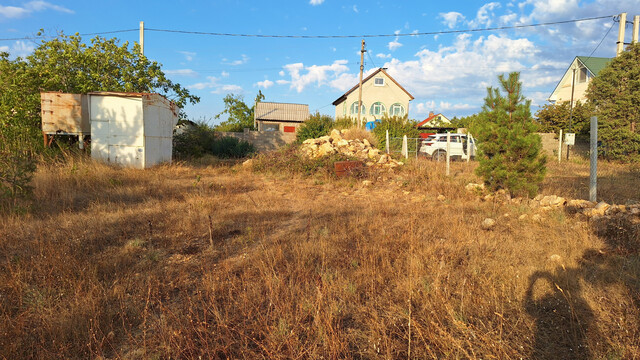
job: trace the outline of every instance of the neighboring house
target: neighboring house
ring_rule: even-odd
[[[609,58],[577,56],[573,61],[548,99],[550,102],[559,104],[565,102],[571,101],[573,87],[573,99],[574,103],[578,101],[586,102],[586,93],[589,82],[613,59]]]
[[[276,131],[286,133],[295,133],[298,127],[307,120],[309,119],[309,109],[308,105],[304,104],[278,103],[272,102],[257,102],[254,114],[255,118],[255,125],[258,131]]]
[[[424,120],[415,126],[419,129],[446,128],[451,125],[451,121],[447,117],[440,113],[436,114],[430,112],[428,117]]]
[[[430,112],[427,118],[416,125],[416,128],[421,131],[421,137],[425,138],[429,135],[437,133],[456,131],[456,127],[452,126],[451,121],[447,117],[440,113],[436,114]]]
[[[384,68],[380,68],[362,80],[362,95],[361,118],[363,123],[372,122],[382,118],[382,115],[386,113],[390,116],[403,116],[409,113],[409,102],[415,98],[386,72]],[[355,86],[342,95],[332,103],[336,107],[335,113],[336,119],[342,117],[349,117],[356,121],[358,116],[359,84]]]

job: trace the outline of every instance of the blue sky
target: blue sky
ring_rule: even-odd
[[[146,28],[223,33],[275,35],[321,35],[408,34],[542,23],[628,13],[628,21],[640,12],[640,2],[636,0],[541,0],[432,2],[422,1],[301,0],[297,1],[119,1],[36,1],[2,0],[0,4],[0,39],[31,37],[42,28],[48,33],[89,33],[138,28],[142,20]],[[520,70],[525,94],[533,103],[533,112],[544,103],[575,55],[593,56],[614,57],[618,26],[610,18],[559,25],[500,31],[466,32],[450,34],[366,38],[365,73],[383,67],[416,98],[410,103],[409,116],[417,120],[423,120],[430,111],[441,112],[450,117],[473,114],[479,110],[488,86],[497,85],[497,74]],[[201,97],[201,103],[184,109],[192,119],[210,119],[223,110],[222,98],[229,93],[241,94],[249,104],[260,89],[269,101],[309,104],[310,110],[333,115],[332,102],[357,83],[361,38],[296,39],[213,36],[149,31],[145,31],[145,55],[161,64],[170,77]],[[14,56],[28,56],[39,40],[0,40],[0,50],[9,52]],[[138,31],[103,36],[138,42]],[[628,25],[626,41],[630,41],[632,27]]]

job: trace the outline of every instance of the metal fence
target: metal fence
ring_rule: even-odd
[[[407,152],[409,157],[417,158],[422,139],[420,138],[407,138]],[[390,137],[389,140],[389,152],[392,154],[402,154],[403,138],[401,137]]]

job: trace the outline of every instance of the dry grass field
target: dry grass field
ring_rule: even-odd
[[[219,163],[177,164],[146,170],[116,169],[77,157],[38,167],[33,205],[24,212],[0,216],[0,358],[105,358],[146,359],[182,358],[251,359],[629,359],[640,358],[640,257],[636,247],[620,246],[619,235],[638,242],[638,234],[618,224],[599,231],[560,210],[545,213],[541,221],[518,218],[533,211],[522,204],[485,202],[464,190],[464,184],[474,180],[473,164],[455,163],[448,179],[436,162],[416,161],[392,172],[380,172],[357,178],[335,179],[323,172],[304,177],[291,171],[257,172],[239,165]],[[575,163],[560,167],[552,164],[542,192],[582,196],[584,165]],[[639,174],[624,168],[609,172],[629,181],[629,186],[601,190],[604,196],[631,198],[640,186]],[[487,216],[498,220],[494,230],[482,230],[481,223]]]

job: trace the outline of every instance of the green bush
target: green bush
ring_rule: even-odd
[[[255,152],[254,146],[250,143],[233,137],[221,136],[211,127],[203,122],[194,123],[189,121],[190,125],[181,133],[173,136],[173,153],[175,158],[199,158],[207,154],[225,159],[232,158],[241,158],[249,156]]]
[[[405,134],[409,138],[418,138],[420,135],[420,131],[416,128],[417,122],[414,120],[409,120],[407,115],[402,117],[396,116],[389,116],[385,113],[381,120],[373,130],[373,132],[377,140],[378,146],[381,149],[385,148],[386,144],[386,133],[387,129],[391,138],[403,137]]]
[[[254,158],[252,167],[254,171],[274,173],[280,174],[284,173],[293,174],[300,174],[304,176],[309,176],[319,174],[329,176],[334,176],[334,163],[338,161],[359,160],[343,154],[334,154],[317,158],[309,158],[300,153],[300,145],[294,143],[275,151],[258,155]]]
[[[502,88],[507,94],[503,96],[498,88],[488,87],[483,110],[479,115],[471,130],[478,141],[479,157],[479,165],[475,172],[484,179],[484,183],[492,190],[505,189],[512,195],[526,195],[533,196],[537,193],[539,184],[544,180],[546,157],[540,154],[541,147],[541,138],[534,132],[537,126],[533,123],[530,111],[530,100],[525,100],[521,93],[521,85],[518,72],[509,74],[508,80],[502,74],[498,77]]]
[[[317,112],[315,114],[311,115],[309,119],[306,121],[298,128],[296,136],[296,142],[301,143],[308,139],[312,139],[327,135],[329,134],[334,127],[334,121],[332,117],[326,115],[322,115]]]
[[[27,196],[33,191],[30,183],[36,168],[35,151],[31,145],[31,138],[28,133],[28,129],[23,129],[12,126],[0,127],[0,199],[3,202],[10,201],[15,205],[16,199]]]

